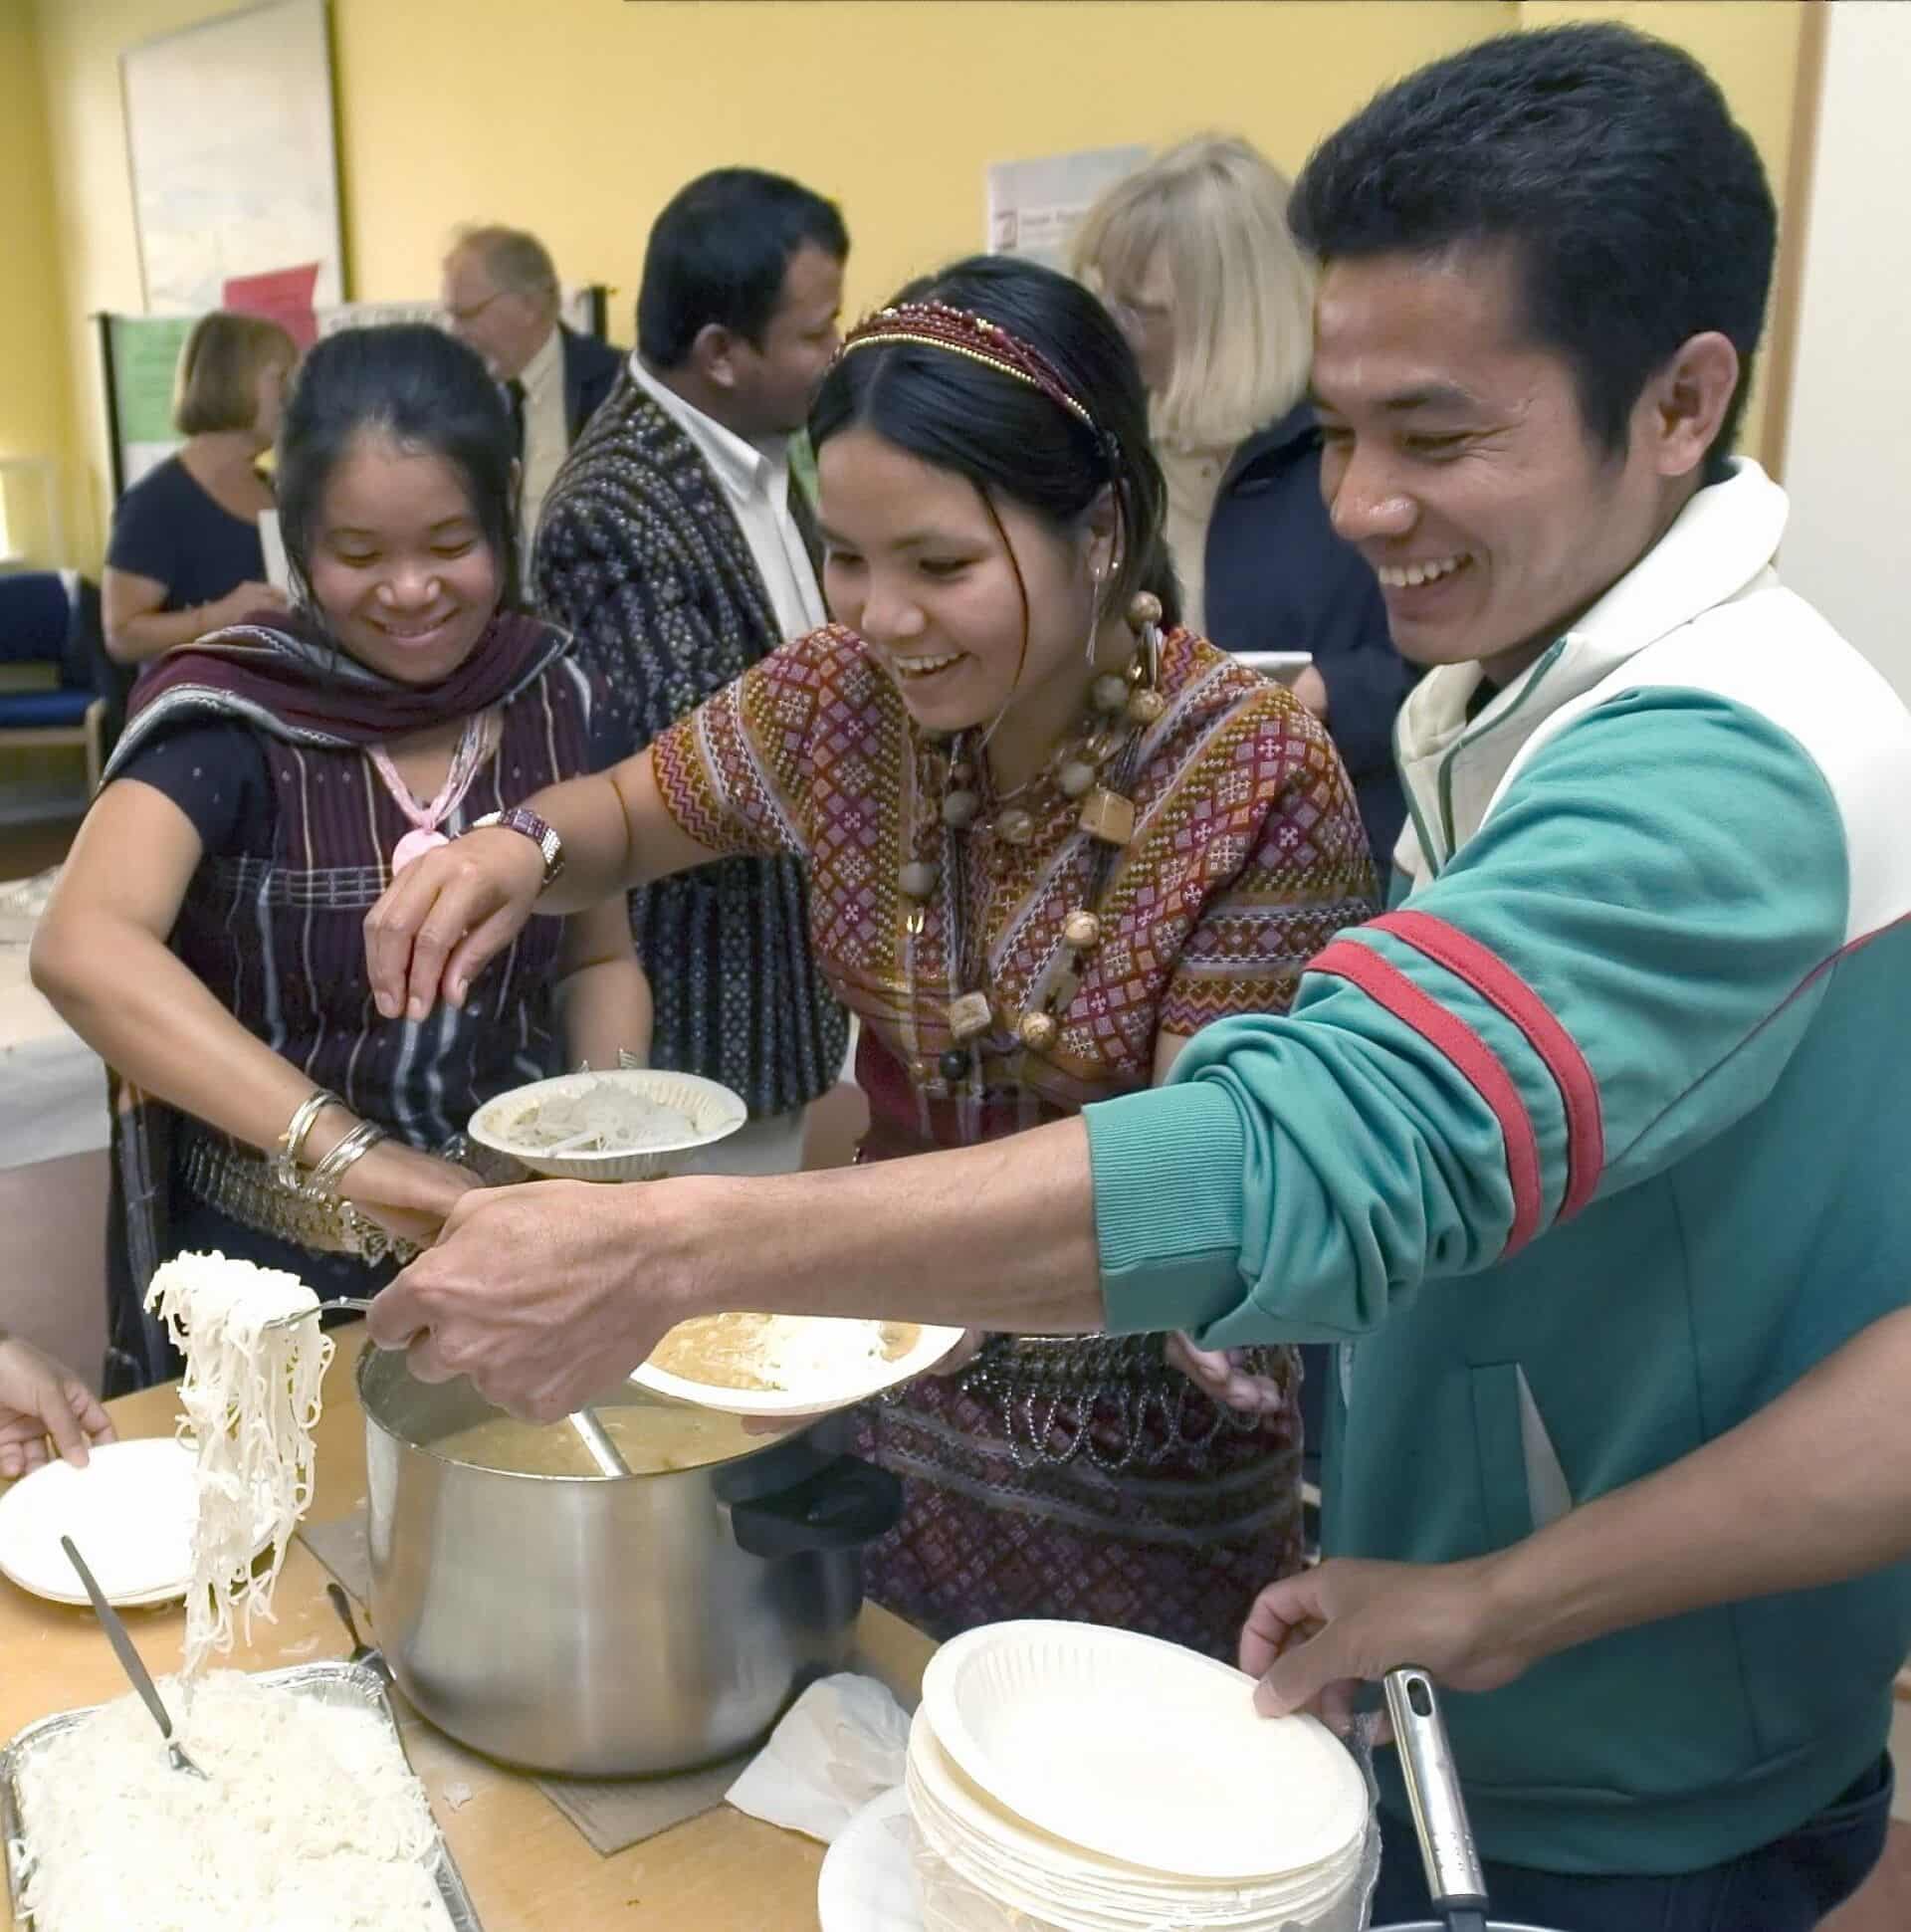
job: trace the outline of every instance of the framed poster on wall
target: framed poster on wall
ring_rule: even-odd
[[[343,294],[329,43],[325,0],[275,0],[133,47],[120,57],[125,122],[146,307],[151,314],[194,314],[222,306],[229,283],[297,276],[312,309],[337,305]]]

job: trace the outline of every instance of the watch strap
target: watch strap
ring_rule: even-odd
[[[487,813],[475,820],[466,830],[471,831],[495,827],[513,830],[531,840],[539,848],[544,868],[542,885],[546,889],[555,882],[564,869],[564,857],[561,839],[555,829],[539,816],[525,806],[512,806],[504,810]]]

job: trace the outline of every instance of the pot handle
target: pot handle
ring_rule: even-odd
[[[900,1519],[903,1503],[902,1480],[891,1472],[845,1454],[834,1458],[802,1480],[777,1492],[731,1505],[732,1528],[737,1544],[746,1553],[769,1561],[809,1553],[853,1550],[888,1532]]]

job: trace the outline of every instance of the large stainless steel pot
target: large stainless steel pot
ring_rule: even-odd
[[[617,1478],[510,1474],[448,1459],[428,1446],[497,1414],[465,1381],[430,1387],[410,1378],[401,1356],[366,1350],[356,1376],[366,1418],[372,1625],[386,1662],[404,1694],[436,1726],[483,1753],[517,1765],[575,1776],[660,1774],[719,1760],[763,1734],[801,1684],[844,1663],[861,1603],[860,1551],[900,1515],[900,1484],[888,1473],[836,1453],[827,1422],[703,1467]]]

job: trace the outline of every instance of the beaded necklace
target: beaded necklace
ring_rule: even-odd
[[[1038,828],[1033,813],[1013,801],[1052,777],[1063,798],[1081,801],[1073,834],[1091,841],[1090,881],[1085,899],[1063,922],[1064,966],[1040,981],[1040,993],[1006,1027],[1025,1054],[1044,1055],[1059,1040],[1061,1017],[1077,993],[1085,962],[1104,937],[1102,909],[1121,853],[1135,834],[1133,788],[1142,737],[1168,708],[1159,690],[1161,603],[1144,592],[1131,601],[1127,619],[1141,646],[1125,671],[1104,673],[1090,685],[1086,717],[1034,776],[1001,798],[988,822],[983,822],[979,782],[982,733],[976,728],[931,744],[931,779],[941,778],[940,861],[912,856],[902,867],[898,882],[911,907],[906,924],[910,1008],[916,1010],[916,944],[927,924],[927,906],[947,881],[948,959],[957,985],[944,1012],[952,1044],[939,1055],[935,1087],[950,1093],[962,1085],[976,1102],[984,1096],[983,1049],[1001,1020],[987,990],[986,936],[969,903],[967,838],[986,835],[1016,848],[1029,844]],[[919,825],[910,843],[914,852],[926,827]],[[1057,862],[1067,863],[1067,844]]]

